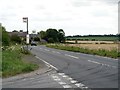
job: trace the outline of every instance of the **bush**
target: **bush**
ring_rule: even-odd
[[[20,45],[21,41],[21,39],[18,35],[14,34],[16,35],[13,35],[10,37],[12,42],[19,43]]]
[[[27,47],[28,46],[22,46],[20,50],[21,53],[27,55],[27,54],[30,55],[31,54]]]

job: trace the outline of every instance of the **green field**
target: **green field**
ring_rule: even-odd
[[[118,37],[109,37],[111,36],[107,37],[89,37],[91,36],[87,37],[83,36],[85,37],[67,37],[66,40],[74,40],[78,39],[76,40],[89,41],[117,41],[118,39]]]

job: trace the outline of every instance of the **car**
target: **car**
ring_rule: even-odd
[[[37,46],[37,43],[32,41],[31,44],[31,46]]]

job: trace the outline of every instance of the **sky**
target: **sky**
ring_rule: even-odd
[[[28,17],[29,33],[33,33],[31,32],[34,31],[38,32],[42,30],[45,31],[50,28],[59,29],[63,29],[65,33],[66,36],[71,35],[93,35],[113,34],[117,34],[118,32],[118,1],[120,0],[0,0],[0,23],[5,27],[7,31],[20,30],[26,31],[26,23],[23,23],[23,17]]]

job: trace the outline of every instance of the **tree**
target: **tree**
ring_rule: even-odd
[[[13,30],[12,32],[19,32],[17,30]]]
[[[59,29],[58,31],[55,29],[50,28],[45,31],[47,32],[43,31],[40,31],[40,34],[39,32],[41,39],[44,39],[50,43],[63,42],[65,41],[65,31],[64,33],[63,29]]]
[[[1,26],[0,29],[2,32],[2,46],[9,46],[10,44],[10,38],[7,31],[6,31],[5,27]]]
[[[63,29],[59,29],[58,32],[59,32],[58,36],[59,42],[65,42],[65,31],[64,33]]]
[[[46,32],[44,31],[40,31],[39,36],[40,34],[41,39],[46,39]]]
[[[50,29],[52,28],[48,29],[47,28],[46,35],[47,41],[50,42],[51,40],[52,38],[53,42],[59,42],[58,37],[58,31],[55,29]],[[51,39],[49,39],[50,37]]]
[[[15,34],[11,36],[11,41],[17,43],[19,43],[20,45],[21,41],[21,38],[16,34]]]
[[[35,37],[34,40],[35,41],[40,41],[40,38],[39,37]]]

